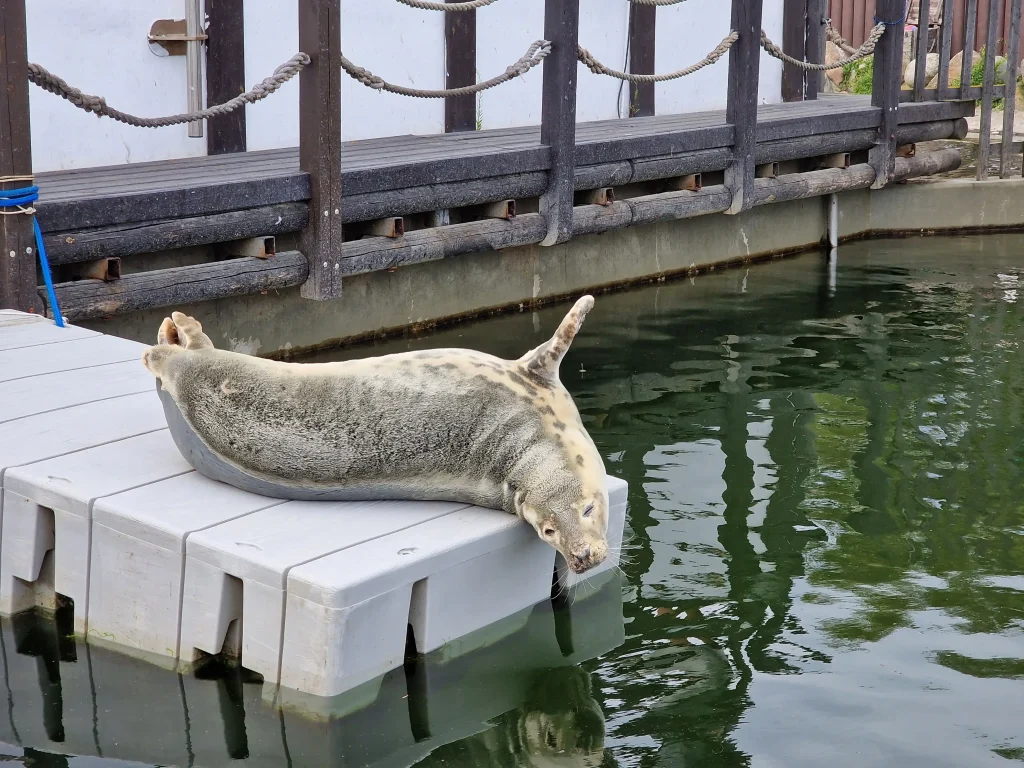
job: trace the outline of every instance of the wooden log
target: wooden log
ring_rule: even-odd
[[[574,217],[574,234],[595,234],[625,227],[664,221],[691,218],[707,214],[725,212],[731,203],[731,194],[727,188],[721,185],[715,185],[696,191],[681,190],[633,198],[616,202],[608,206],[584,206],[576,209]]]
[[[412,231],[399,240],[384,238],[368,238],[344,243],[341,250],[341,271],[344,277],[442,259],[460,254],[495,250],[539,243],[547,234],[547,222],[541,214],[524,214],[511,219],[488,219],[440,228]]]
[[[97,280],[89,280],[57,284],[55,288],[63,313],[70,321],[111,316],[160,307],[180,306],[202,301],[300,286],[306,281],[308,270],[306,258],[299,251],[285,251],[267,259],[241,258],[197,265],[149,271],[126,275],[116,282],[108,283]]]
[[[750,207],[750,197],[753,187],[757,138],[756,133],[760,51],[760,37],[762,26],[762,0],[732,0],[731,29],[738,32],[740,36],[729,51],[729,68],[727,112],[726,119],[734,128],[733,156],[731,164],[725,171],[725,184],[734,196],[728,213],[736,214]]]
[[[579,0],[545,0],[545,39],[552,42],[552,51],[543,62],[543,81],[541,143],[551,148],[551,159],[548,186],[540,201],[540,211],[548,223],[548,232],[541,245],[548,246],[568,240],[572,235],[572,215],[574,184],[577,71]]]
[[[783,21],[783,49],[786,54],[800,61],[805,61],[806,48],[807,0],[784,0]],[[804,71],[795,65],[784,63],[781,89],[783,102],[803,101],[804,96]]]
[[[904,0],[877,0],[877,17],[887,24],[885,31],[878,43],[874,54],[872,104],[882,110],[876,146],[870,152],[870,162],[875,171],[874,188],[884,187],[892,178],[894,170],[900,86],[903,76],[902,58],[905,15]]]
[[[982,181],[988,179],[988,164],[990,155],[993,99],[993,90],[995,79],[995,62],[999,29],[999,14],[1002,3],[990,2],[988,10],[988,22],[984,64],[983,85],[979,131],[979,145],[976,166],[976,179]]]
[[[519,199],[536,197],[544,193],[548,186],[548,176],[543,171],[456,183],[431,185],[384,192],[346,197],[341,219],[346,223],[414,213],[470,206],[506,199]]]
[[[0,5],[0,127],[0,177],[13,177],[12,181],[0,183],[2,190],[31,187],[32,170],[27,63],[27,44],[25,0],[4,0]],[[36,257],[32,215],[13,214],[0,216],[0,306],[27,312],[41,312],[42,308],[36,288]]]
[[[826,169],[798,174],[790,174],[771,179],[756,179],[754,205],[761,205],[820,196],[838,192],[870,187],[875,177],[874,169],[868,164],[858,164],[846,169]]]
[[[309,221],[300,238],[300,248],[309,261],[308,279],[301,292],[303,299],[328,300],[340,297],[342,286],[337,257],[342,241],[341,190],[341,39],[340,0],[299,0],[299,48],[310,56],[311,62],[300,72],[300,169],[309,174],[311,186]]]
[[[476,81],[477,10],[459,12],[445,12],[445,87],[450,89],[474,85]],[[444,98],[445,132],[473,131],[477,129],[476,95],[470,94],[462,96],[448,97]],[[446,0],[450,3],[460,0]]]
[[[820,64],[824,63],[826,47],[826,36],[825,23],[828,16],[826,6],[827,0],[808,0],[807,4],[806,45],[806,62]],[[819,71],[805,71],[805,100],[816,100],[823,89],[824,73]]]
[[[243,10],[244,0],[205,0],[205,11],[207,20],[206,73],[207,103],[212,104],[222,104],[246,90],[245,73],[245,44]],[[244,106],[226,115],[217,116],[207,120],[207,153],[211,155],[246,151],[246,110]]]
[[[1007,64],[1004,113],[1000,151],[1000,177],[1005,179],[1011,175],[1011,165],[1012,143],[1016,102],[1016,87],[1019,64],[1022,8],[1022,0],[1011,0],[1010,18],[1007,45]]]
[[[629,72],[633,74],[655,74],[656,24],[657,6],[631,3],[629,15]],[[641,83],[637,84],[627,83],[626,86],[629,90],[629,117],[653,116],[655,112],[655,83]]]
[[[45,235],[44,240],[51,263],[56,265],[87,261],[105,257],[122,257],[249,238],[297,232],[306,226],[308,217],[308,204],[299,202],[249,209],[207,216],[163,220],[132,225],[119,225],[75,232],[65,232]]]
[[[928,152],[920,153],[911,158],[898,158],[895,165],[894,180],[900,181],[912,178],[950,172],[959,168],[962,162],[962,157],[959,151],[951,148]]]

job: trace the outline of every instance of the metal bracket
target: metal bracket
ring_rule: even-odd
[[[186,20],[163,19],[155,21],[152,25],[147,38],[151,49],[157,56],[186,56],[186,43],[190,41],[205,41],[209,38],[206,34],[188,35]]]
[[[833,168],[838,169],[848,169],[851,164],[850,153],[837,153],[831,155],[825,156],[820,159],[818,166],[821,169]]]
[[[779,164],[776,162],[772,162],[756,166],[755,173],[755,178],[768,178],[773,179],[778,177],[779,173]]]
[[[615,202],[615,198],[614,189],[610,187],[605,187],[583,192],[580,196],[582,200],[583,204],[596,205],[607,207]]]
[[[376,236],[390,238],[394,239],[403,236],[405,231],[404,221],[404,217],[388,217],[369,222],[365,234]]]
[[[701,191],[702,187],[702,175],[697,173],[674,178],[670,180],[670,186],[673,191]]]
[[[255,237],[227,242],[222,247],[226,254],[237,257],[252,257],[262,259],[266,259],[274,256],[276,252],[276,240],[274,236],[266,236],[264,237]]]
[[[509,199],[486,204],[481,209],[481,215],[486,218],[496,218],[509,220],[515,218],[516,214],[516,207],[515,200]]]

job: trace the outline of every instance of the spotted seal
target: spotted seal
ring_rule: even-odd
[[[173,439],[183,455],[201,474],[246,490],[275,498],[338,500],[375,499],[449,500],[505,510],[531,523],[541,538],[562,553],[573,572],[584,573],[607,557],[608,494],[603,460],[583,425],[571,396],[559,380],[559,365],[595,300],[586,295],[573,306],[550,339],[514,361],[467,349],[440,349],[329,363],[292,363],[263,359],[215,348],[197,320],[176,311],[160,325],[157,344],[144,351],[143,363],[154,375]]]

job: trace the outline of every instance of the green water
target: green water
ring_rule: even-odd
[[[611,472],[629,481],[631,547],[622,577],[571,605],[541,606],[518,633],[453,661],[418,660],[386,677],[372,706],[322,723],[261,705],[261,686],[240,670],[206,670],[201,678],[179,676],[68,640],[49,623],[25,620],[3,628],[6,704],[0,701],[0,741],[34,747],[0,749],[26,765],[121,766],[123,760],[149,765],[690,766],[998,766],[1024,762],[1024,384],[1023,237],[992,236],[876,242],[843,246],[834,282],[817,254],[599,297],[561,371]],[[425,347],[466,346],[515,357],[550,334],[567,307],[561,305],[320,357],[336,359]],[[63,759],[57,753],[104,756]]]

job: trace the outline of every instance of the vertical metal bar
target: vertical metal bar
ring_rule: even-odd
[[[540,211],[546,217],[548,232],[541,245],[548,246],[571,239],[574,195],[576,106],[579,0],[545,0],[545,38],[552,43],[552,51],[543,62],[543,78],[541,144],[551,147],[551,162],[548,186],[540,201]]]
[[[445,88],[457,88],[474,85],[476,81],[477,39],[477,13],[475,9],[461,12],[445,12],[445,65],[446,73]],[[445,123],[445,132],[473,131],[477,128],[476,94],[463,95],[465,96],[446,97],[444,101]]]
[[[825,21],[827,17],[825,5],[828,0],[808,0],[807,13],[806,40],[806,62],[820,64],[824,63],[826,43]],[[805,75],[805,99],[814,101],[822,90],[824,73],[809,71]]]
[[[635,74],[655,74],[655,51],[657,6],[631,3],[629,19],[629,72]],[[630,91],[630,117],[651,116],[655,115],[655,83],[650,83],[628,84]]]
[[[1001,132],[1000,159],[1000,178],[1008,178],[1010,174],[1010,160],[1014,131],[1019,50],[1022,0],[1011,0],[1009,12],[1009,26],[1006,43],[1007,49],[1006,57],[1007,65],[1004,90],[1003,120]]]
[[[727,121],[734,129],[733,159],[725,172],[725,184],[732,192],[732,203],[727,213],[735,214],[752,207],[755,169],[757,111],[760,53],[760,36],[762,28],[762,0],[732,0],[731,29],[739,33],[739,38],[729,51],[729,67]]]
[[[919,0],[919,14],[917,34],[915,78],[914,79],[914,100],[919,102],[924,100],[924,93],[927,82],[926,78],[929,32],[930,0]]]
[[[967,0],[968,4],[965,22],[965,30],[961,77],[960,100],[968,100],[971,83],[973,64],[973,57],[976,35],[978,0]]]
[[[984,64],[984,70],[981,115],[979,130],[979,143],[976,174],[977,180],[985,180],[988,176],[988,164],[990,151],[992,120],[993,92],[995,76],[995,63],[999,23],[999,15],[1001,3],[993,2],[989,4],[986,50]]]
[[[902,76],[902,56],[906,7],[903,0],[878,0],[876,18],[887,25],[884,33],[876,46],[874,57],[874,71],[872,95],[872,105],[881,108],[881,119],[878,138],[875,145],[869,152],[869,161],[875,171],[876,176],[872,188],[877,189],[886,186],[892,179],[895,171],[896,135],[898,120],[898,109]]]
[[[954,23],[953,12],[954,0],[944,0],[943,5],[938,77],[937,100],[947,100],[950,94],[949,83],[949,71]]]
[[[831,249],[836,249],[839,244],[839,201],[837,192],[829,195],[829,215],[828,232],[829,244]]]
[[[783,49],[786,54],[800,61],[804,61],[806,53],[806,32],[807,0],[784,0],[783,33]],[[802,101],[804,96],[804,71],[797,66],[783,62],[782,97],[784,102]]]
[[[300,235],[300,249],[309,262],[309,274],[300,291],[301,297],[316,300],[327,300],[340,297],[342,289],[339,258],[342,240],[341,213],[341,19],[340,0],[298,0],[299,48],[310,56],[311,61],[300,73],[299,106],[299,149],[300,169],[309,174],[311,183],[308,224]]]
[[[0,5],[0,127],[0,177],[7,177],[9,181],[0,182],[0,189],[14,189],[32,186],[32,172],[25,0],[1,0]],[[43,313],[37,293],[33,215],[11,213],[0,218],[0,307],[35,313]]]
[[[187,105],[187,111],[192,112],[203,109],[203,89],[202,44],[200,40],[196,39],[202,32],[200,0],[186,0],[186,34],[190,38],[186,43]],[[203,124],[201,120],[188,123],[188,136],[192,138],[201,138],[203,134]]]

